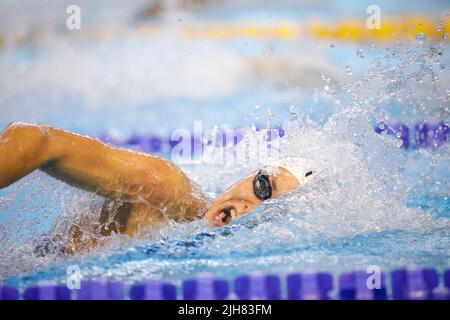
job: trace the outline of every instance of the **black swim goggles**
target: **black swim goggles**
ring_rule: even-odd
[[[272,188],[268,172],[264,169],[260,169],[257,173],[253,182],[253,189],[254,193],[258,199],[263,200],[265,200],[271,198],[272,194]]]

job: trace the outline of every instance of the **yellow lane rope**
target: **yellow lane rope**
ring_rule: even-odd
[[[292,40],[301,37],[311,37],[326,40],[364,42],[391,42],[398,39],[415,38],[417,34],[422,33],[432,40],[448,40],[450,18],[434,19],[416,14],[405,17],[383,17],[381,21],[381,28],[370,30],[366,25],[366,21],[360,19],[344,18],[333,21],[323,21],[316,19],[307,20],[302,22],[288,21],[268,24],[251,22],[225,23],[221,22],[182,24],[176,28],[185,38],[200,38],[224,40],[246,38]],[[155,22],[143,22],[130,27],[119,25],[111,25],[94,28],[83,28],[73,31],[61,27],[57,29],[46,26],[40,27],[29,32],[22,30],[6,34],[0,32],[0,46],[6,45],[7,40],[17,45],[45,42],[59,35],[71,37],[79,40],[92,41],[107,39],[115,39],[130,33],[142,38],[150,37],[163,31],[164,26]]]
[[[343,19],[334,23],[324,23],[317,21],[312,21],[305,24],[305,33],[317,38],[325,39],[348,40],[358,42],[391,42],[400,39],[407,39],[416,38],[417,35],[423,33],[425,36],[434,40],[447,40],[449,28],[450,18],[439,19],[437,20],[418,15],[412,15],[412,16],[394,19],[395,18],[382,18],[380,29],[374,29],[370,30],[367,26],[365,21],[347,19]]]

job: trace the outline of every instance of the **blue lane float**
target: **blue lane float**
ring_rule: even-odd
[[[435,123],[430,123],[426,121],[415,124],[415,134],[414,138],[417,146],[421,147],[425,147],[429,146],[434,147],[438,147],[445,142],[449,140],[450,136],[449,135],[449,127],[442,121]]]
[[[1,286],[0,284],[0,300],[18,300],[19,298],[19,290],[16,288],[8,286]]]
[[[383,300],[387,299],[387,291],[385,277],[384,273],[381,273],[379,280],[373,278],[373,275],[361,270],[342,274],[339,277],[339,298],[342,300]],[[379,281],[379,283],[375,282]]]
[[[439,284],[439,278],[436,270],[429,268],[422,269],[418,268],[413,268],[409,269],[404,269],[394,270],[392,273],[392,298],[398,300],[419,300],[432,299],[434,298],[433,291]]]
[[[81,282],[80,289],[74,291],[77,291],[77,300],[123,300],[125,297],[125,292],[123,283],[119,281],[95,280],[90,280]]]
[[[390,124],[383,122],[379,122],[374,128],[375,132],[379,134],[385,133],[386,134],[393,136],[402,141],[402,148],[406,149],[410,148],[411,144],[410,129],[409,127],[403,124],[398,123],[394,124]]]
[[[280,278],[276,275],[268,275],[261,273],[253,273],[251,274],[237,277],[234,282],[235,288],[235,294],[239,300],[252,300],[256,299],[263,300],[278,300],[281,298],[280,291]]]
[[[282,299],[293,300],[394,300],[443,299],[450,300],[450,269],[440,274],[433,268],[401,268],[393,271],[387,275],[381,271],[379,279],[373,282],[374,273],[370,273],[360,270],[342,273],[336,278],[337,290],[333,291],[334,280],[331,273],[310,271],[289,274],[285,277],[257,272],[239,276],[231,280],[222,279],[210,274],[200,274],[193,278],[184,280],[179,287],[159,278],[153,278],[137,284],[129,285],[117,280],[90,280],[81,282],[80,289],[69,290],[64,284],[39,284],[27,287],[22,291],[12,286],[0,285],[0,300],[124,300],[253,300],[278,300]]]
[[[130,291],[130,299],[133,300],[176,300],[177,296],[176,290],[176,286],[170,283],[166,283],[159,279],[151,279],[143,283],[131,286]]]
[[[36,286],[28,287],[24,292],[23,296],[24,300],[71,300],[71,291],[64,285],[40,285]]]
[[[382,134],[388,134],[402,141],[402,148],[406,150],[408,149],[427,148],[438,148],[450,141],[450,126],[443,121],[433,122],[425,120],[418,122],[412,126],[400,123],[395,123],[379,122],[374,128],[375,132]]]
[[[398,139],[402,142],[402,148],[406,150],[421,148],[437,148],[450,141],[450,126],[443,121],[433,122],[425,121],[421,121],[411,126],[401,123],[393,123],[381,122],[374,126],[374,131],[380,134],[386,134],[394,137]],[[163,153],[170,152],[182,139],[173,140],[169,137],[165,137],[160,135],[150,133],[146,134],[134,134],[125,138],[119,138],[112,133],[104,132],[98,136],[99,139],[112,145],[137,149],[144,152],[155,153]],[[218,147],[222,146],[223,141],[202,141],[200,137],[197,138],[192,135],[190,143],[192,149],[198,149],[205,145],[209,145],[213,144]],[[284,136],[284,130],[278,126],[267,131],[266,140],[269,142],[276,138]],[[243,134],[238,129],[238,133],[233,142],[235,144],[239,143],[243,138]],[[259,127],[255,129],[259,131],[263,129],[267,130],[267,128]]]
[[[287,300],[329,300],[329,293],[333,288],[333,281],[331,273],[301,273],[291,274],[287,276]]]
[[[210,274],[200,274],[194,279],[190,279],[183,281],[182,287],[183,295],[183,300],[223,300],[227,298],[229,294],[229,289],[228,282],[225,280],[216,278]]]
[[[450,299],[450,270],[447,270],[444,274],[444,286],[446,287],[447,291],[446,296],[449,301]]]

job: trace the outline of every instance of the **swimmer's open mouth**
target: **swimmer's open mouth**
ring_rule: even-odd
[[[237,215],[236,210],[232,207],[227,207],[229,208],[222,209],[218,211],[214,214],[214,225],[217,226],[222,226],[227,224],[237,217]]]

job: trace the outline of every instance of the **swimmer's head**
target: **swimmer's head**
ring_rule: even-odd
[[[303,185],[315,175],[315,172],[308,161],[295,157],[290,157],[275,162],[265,166],[242,179],[226,190],[222,195],[217,198],[209,209],[205,217],[213,226],[221,226],[229,223],[237,217],[243,215],[257,207],[262,202],[269,199],[274,198],[294,190],[298,187]]]

